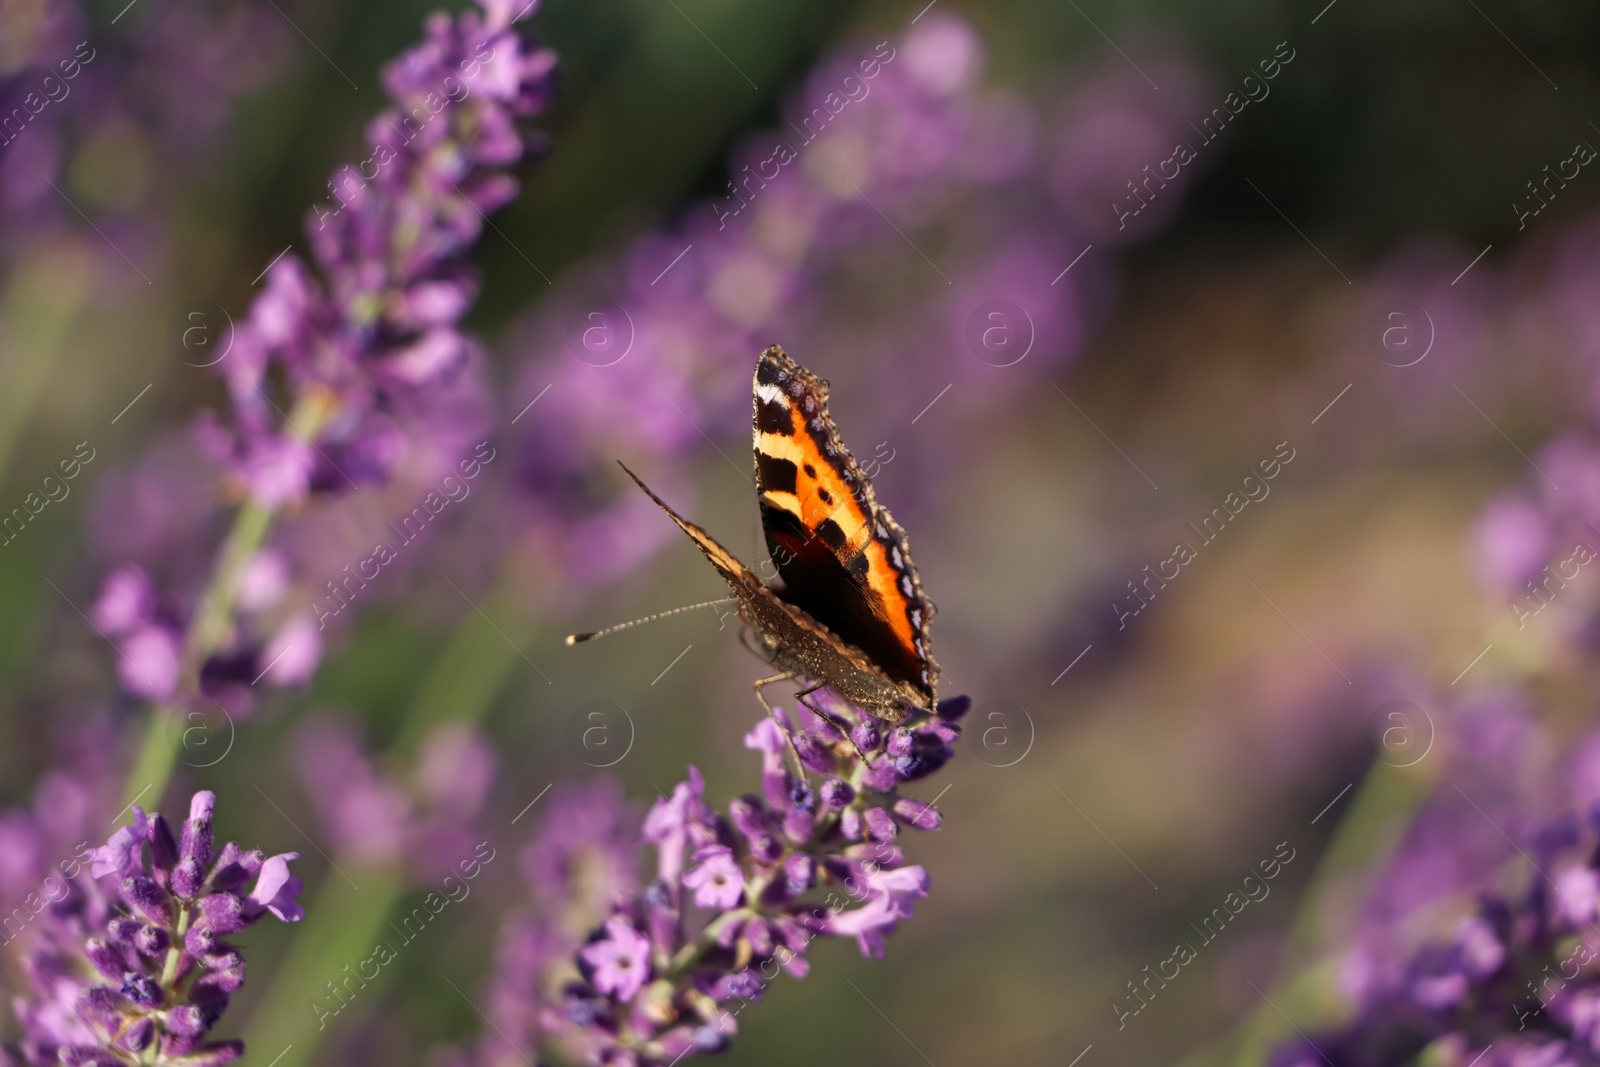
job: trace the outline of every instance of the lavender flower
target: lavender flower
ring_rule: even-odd
[[[304,914],[296,900],[302,884],[288,869],[297,852],[265,857],[258,851],[245,852],[231,841],[215,849],[212,828],[215,794],[200,791],[191,800],[189,816],[178,835],[161,815],[150,816],[135,805],[132,824],[121,828],[93,856],[90,874],[96,881],[53,906],[25,961],[31,994],[14,1002],[25,1035],[20,1045],[7,1051],[12,1062],[41,1065],[62,1063],[100,1067],[139,1063],[203,1067],[230,1062],[243,1053],[242,1042],[206,1040],[244,980],[245,964],[239,948],[226,939],[270,914],[284,922],[297,922]]]
[[[1588,832],[1580,833],[1579,821],[1572,817],[1545,824],[1537,835],[1533,869],[1523,890],[1513,894],[1483,893],[1476,911],[1460,920],[1450,938],[1427,943],[1362,1003],[1356,1020],[1334,1032],[1301,1038],[1282,1047],[1269,1061],[1274,1067],[1374,1067],[1409,1062],[1480,1063],[1487,1067],[1523,1067],[1530,1064],[1576,1064],[1590,1062],[1600,1047],[1600,969],[1592,965],[1600,955],[1600,927],[1595,924],[1600,885],[1595,829],[1600,827],[1600,809],[1591,809]]]
[[[1339,995],[1351,1005],[1351,1016],[1319,1033],[1308,1025],[1269,1059],[1271,1067],[1372,1067],[1408,1063],[1519,1067],[1592,1062],[1599,1047],[1594,1006],[1600,1003],[1600,924],[1600,733],[1565,747],[1560,761],[1521,698],[1506,694],[1457,699],[1440,718],[1438,782],[1384,866],[1371,876],[1353,934],[1324,973],[1335,976]]]
[[[516,123],[544,107],[553,86],[553,55],[519,38],[512,24],[536,7],[485,1],[457,16],[435,13],[426,23],[426,40],[385,67],[383,80],[392,105],[369,124],[365,159],[339,169],[328,183],[330,201],[315,208],[305,224],[314,268],[292,253],[278,259],[216,368],[229,389],[229,410],[200,420],[196,438],[219,469],[226,494],[245,502],[208,578],[187,571],[192,553],[159,578],[127,567],[110,575],[97,608],[119,650],[121,679],[128,692],[162,702],[204,694],[238,714],[249,711],[254,684],[294,685],[309,678],[320,661],[327,611],[317,605],[346,569],[373,552],[371,541],[328,536],[333,529],[387,532],[384,519],[407,511],[487,433],[492,415],[482,350],[458,325],[477,295],[464,255],[481,233],[487,215],[515,197],[518,185],[508,172],[531,153]],[[364,500],[335,522],[326,513],[353,489],[396,483],[406,488],[374,513]],[[262,549],[276,513],[314,498],[323,503]]]
[[[937,829],[941,816],[931,804],[899,795],[899,788],[935,773],[950,758],[968,702],[965,696],[941,702],[936,715],[916,715],[893,729],[821,692],[827,717],[802,709],[797,727],[765,718],[745,737],[746,746],[762,755],[762,792],[738,797],[721,814],[704,801],[704,780],[696,768],[650,809],[640,833],[656,854],[655,877],[641,892],[621,892],[623,878],[613,886],[605,915],[582,944],[559,955],[558,917],[546,909],[543,921],[523,922],[504,944],[492,998],[497,1004],[538,1005],[537,1017],[501,1015],[499,1034],[535,1035],[587,1062],[649,1067],[724,1048],[737,1030],[737,1016],[782,970],[801,978],[810,971],[806,951],[817,936],[853,937],[865,955],[882,958],[886,938],[928,893],[927,871],[907,864],[898,840],[902,829]],[[638,854],[619,850],[613,817],[596,824],[610,843],[595,845],[616,869]],[[797,774],[789,767],[784,730],[791,730],[803,769]],[[540,841],[571,835],[554,821],[540,831]],[[496,1063],[505,1048],[486,1039],[481,1058]],[[532,849],[564,852],[572,847],[535,844]]]

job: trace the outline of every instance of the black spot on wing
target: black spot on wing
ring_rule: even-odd
[[[791,437],[794,433],[793,417],[787,405],[779,401],[759,400],[756,407],[755,425],[759,432]]]
[[[815,468],[811,463],[806,463],[802,466],[805,472],[810,478],[815,478],[817,473]]]
[[[826,504],[833,504],[833,496],[827,489],[819,487],[817,490],[818,497]]]
[[[759,451],[756,454],[758,478],[762,490],[795,493],[797,489],[798,468],[791,460],[778,458]]]
[[[846,546],[848,540],[840,525],[830,517],[818,525],[815,532],[817,537],[832,550],[836,553]]]

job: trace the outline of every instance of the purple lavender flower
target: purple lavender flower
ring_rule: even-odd
[[[19,1045],[6,1051],[12,1062],[40,1065],[63,1063],[104,1067],[140,1063],[203,1067],[230,1062],[243,1053],[242,1042],[206,1040],[244,980],[245,964],[239,948],[226,939],[270,914],[281,921],[296,922],[305,914],[297,902],[302,883],[288,869],[297,852],[265,857],[229,842],[215,848],[212,826],[216,795],[204,791],[193,796],[188,817],[177,835],[161,814],[151,816],[135,805],[132,824],[118,829],[94,855],[89,873],[93,883],[58,902],[36,934],[25,964],[31,994],[14,1002],[25,1035]]]
[[[511,7],[491,2],[453,19],[443,13],[429,17],[425,42],[386,66],[383,79],[393,105],[368,124],[368,158],[337,170],[329,182],[330,203],[314,208],[305,228],[321,280],[295,255],[274,263],[265,290],[234,337],[232,356],[218,364],[232,399],[231,422],[204,424],[202,438],[252,498],[272,508],[300,500],[313,491],[335,492],[384,481],[409,450],[403,427],[427,413],[436,388],[463,374],[482,374],[479,348],[457,326],[477,294],[462,257],[483,230],[485,216],[514,199],[519,185],[506,171],[529,153],[514,123],[542,108],[551,93],[554,62],[550,52],[528,48],[512,29]],[[281,369],[290,385],[280,407],[271,397],[268,375]],[[282,410],[299,410],[302,420],[282,419]]]
[[[695,768],[651,809],[638,833],[656,852],[655,878],[641,891],[611,893],[587,938],[562,950],[564,908],[572,907],[570,863],[539,865],[558,876],[534,883],[541,913],[507,924],[490,1001],[497,1004],[498,1052],[486,1036],[482,1057],[493,1063],[509,1033],[550,1043],[587,1062],[651,1067],[722,1049],[737,1031],[737,1016],[782,970],[803,978],[810,968],[805,953],[816,936],[852,937],[867,956],[882,957],[886,938],[929,892],[925,869],[907,864],[897,838],[903,828],[936,829],[940,813],[926,802],[898,795],[901,787],[935,772],[949,758],[969,701],[963,697],[941,702],[936,716],[919,715],[890,730],[835,698],[819,692],[826,718],[804,708],[796,726],[763,718],[746,736],[746,746],[762,754],[762,794],[738,797],[723,814],[704,801],[705,781]],[[596,794],[598,817],[588,819],[599,837],[592,847],[615,870],[637,863],[637,843],[619,838],[615,791]],[[553,809],[528,855],[572,855],[577,844],[570,823]],[[803,768],[798,774],[786,764],[785,730],[792,730]]]
[[[579,955],[590,981],[597,990],[625,1002],[633,999],[649,978],[651,946],[649,939],[639,933],[627,918],[615,917],[607,921],[600,935],[580,951]]]
[[[249,712],[257,683],[287,686],[306,681],[320,661],[327,617],[341,612],[347,594],[370,580],[346,573],[373,553],[372,530],[389,537],[386,520],[410,510],[487,434],[493,414],[482,349],[459,325],[477,293],[464,257],[491,213],[515,197],[518,185],[509,172],[532,152],[516,124],[544,107],[553,88],[553,55],[520,38],[512,24],[533,10],[486,0],[455,17],[438,13],[426,20],[426,40],[385,67],[383,79],[391,104],[368,125],[365,159],[339,169],[328,183],[330,199],[305,221],[313,266],[292,253],[278,259],[216,368],[229,389],[229,410],[200,420],[196,438],[221,472],[225,495],[246,500],[210,578],[193,573],[194,551],[162,562],[165,593],[133,570],[113,571],[102,600],[120,656],[119,675],[127,691],[164,702],[205,694],[237,715]],[[352,489],[403,486],[394,500],[351,502],[345,515],[332,515]],[[262,549],[274,515],[316,497],[318,503]],[[141,582],[153,587],[132,598],[128,587]]]
[[[1437,773],[1440,784],[1424,804],[1383,869],[1372,875],[1357,929],[1334,969],[1340,992],[1353,1007],[1353,1018],[1285,1044],[1267,1061],[1275,1067],[1383,1067],[1405,1063],[1474,1063],[1495,1067],[1592,1062],[1596,1046],[1600,930],[1600,733],[1581,738],[1558,763],[1521,699],[1502,696],[1462,700],[1439,722],[1446,766]]]
[[[1491,1067],[1589,1063],[1600,1048],[1600,988],[1592,962],[1600,955],[1600,928],[1595,927],[1596,899],[1600,892],[1595,828],[1600,827],[1600,810],[1591,809],[1589,831],[1580,835],[1577,821],[1568,817],[1542,826],[1534,865],[1520,894],[1483,893],[1475,913],[1460,920],[1450,938],[1427,943],[1363,1001],[1357,1018],[1339,1030],[1300,1038],[1281,1047],[1268,1062],[1275,1067],[1377,1067],[1410,1062],[1478,1062]]]

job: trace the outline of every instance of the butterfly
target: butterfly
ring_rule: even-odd
[[[795,362],[778,345],[761,352],[754,374],[752,435],[759,509],[768,549],[779,579],[770,586],[701,528],[679,515],[624,465],[623,469],[695,543],[732,590],[741,618],[764,656],[780,673],[755,683],[758,698],[766,685],[799,677],[812,683],[798,698],[825,687],[878,718],[897,723],[910,709],[933,713],[939,669],[929,650],[929,627],[936,609],[922,589],[904,531],[875,497],[870,479],[843,444],[827,409],[828,383]]]

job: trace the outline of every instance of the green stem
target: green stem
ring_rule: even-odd
[[[735,923],[741,923],[756,913],[749,907],[722,914],[707,925],[696,940],[680,949],[670,962],[662,977],[673,982],[685,973],[715,944],[723,929]]]
[[[270,527],[274,512],[251,497],[240,508],[219,554],[213,577],[203,594],[188,634],[184,652],[182,690],[191,693],[198,689],[200,671],[209,655],[220,646],[231,630],[239,577],[251,558],[259,549]]]
[[[191,924],[192,912],[190,908],[184,907],[179,917],[177,926],[173,934],[173,943],[170,947],[165,961],[161,978],[161,985],[170,992],[177,975],[177,969],[182,956],[185,936]]]
[[[140,796],[149,791],[146,806],[152,810],[159,808],[177,759],[181,731],[171,731],[171,723],[181,715],[184,696],[198,693],[200,673],[207,659],[227,640],[233,629],[239,581],[243,570],[265,541],[275,515],[274,510],[249,496],[239,509],[218,554],[212,575],[201,595],[184,647],[178,698],[152,708],[126,795]],[[332,396],[319,390],[310,392],[297,402],[286,421],[292,429],[312,442],[334,411]]]

